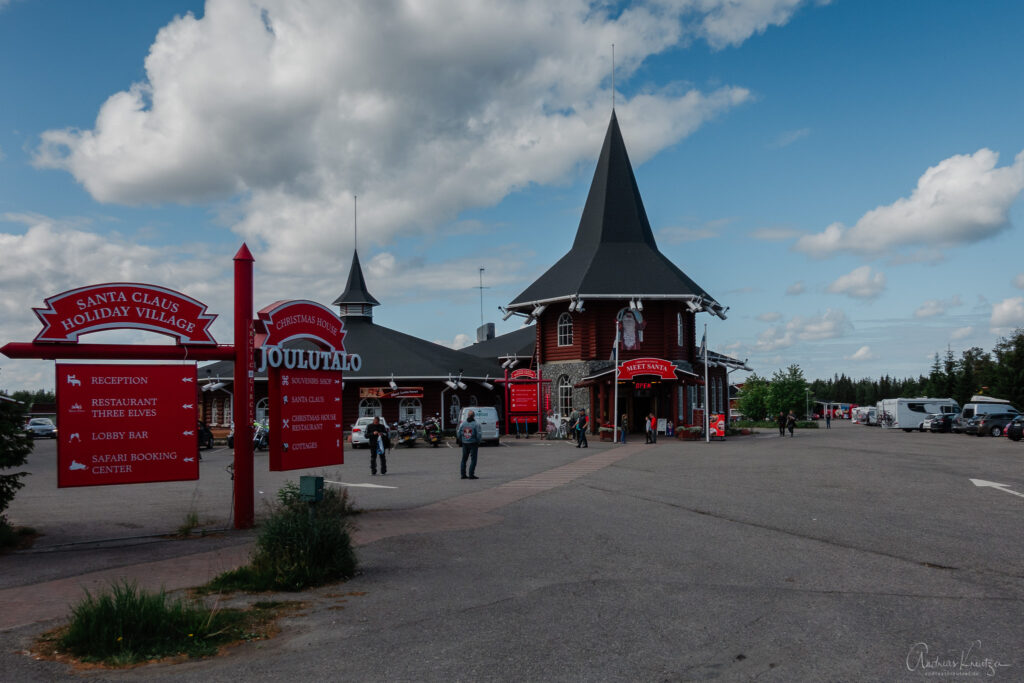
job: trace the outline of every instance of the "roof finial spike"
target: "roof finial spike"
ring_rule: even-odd
[[[614,113],[615,107],[615,61],[614,48],[615,46],[613,42],[611,45],[612,51],[612,110]]]
[[[354,195],[354,250],[358,250],[358,238],[357,215],[357,195]]]

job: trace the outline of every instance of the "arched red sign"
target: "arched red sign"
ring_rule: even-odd
[[[298,339],[311,339],[320,342],[326,349],[343,352],[345,333],[341,319],[329,308],[316,302],[305,300],[277,301],[259,311],[258,316],[264,327],[265,336],[257,345],[264,346],[280,346],[288,341]]]
[[[216,345],[208,329],[217,315],[206,314],[206,305],[181,293],[156,285],[136,283],[108,283],[88,286],[58,294],[45,300],[46,308],[33,309],[45,327],[35,338],[35,342],[76,342],[81,334],[114,329],[134,329],[150,331],[175,337],[180,344]]]
[[[640,358],[624,362],[619,367],[619,372],[618,379],[623,380],[630,380],[637,376],[647,376],[652,375],[668,380],[676,378],[676,366],[671,362],[663,359],[651,358]]]

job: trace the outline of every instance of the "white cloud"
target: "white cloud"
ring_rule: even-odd
[[[975,328],[972,326],[965,326],[967,327],[963,327],[955,329],[950,335],[951,340],[961,340],[966,338],[973,334]]]
[[[782,314],[779,312],[767,312],[757,316],[757,320],[764,322],[776,322],[782,318]]]
[[[961,306],[962,302],[958,296],[954,296],[949,301],[939,300],[927,300],[914,313],[915,318],[927,318],[945,314],[951,308]]]
[[[843,311],[835,309],[827,309],[825,313],[807,317],[795,316],[788,322],[765,331],[760,334],[755,345],[756,350],[762,352],[769,352],[792,346],[799,341],[817,341],[841,337],[848,333],[853,327]]]
[[[851,228],[835,222],[818,234],[806,235],[797,241],[795,248],[814,256],[821,257],[844,251],[874,256],[887,253],[900,247],[923,247],[950,246],[972,242],[995,235],[1009,226],[1009,210],[1024,188],[1024,152],[1019,153],[1011,166],[996,168],[999,154],[984,148],[971,155],[957,155],[944,160],[924,173],[910,196],[868,212]]]
[[[391,252],[382,252],[363,262],[363,269],[368,288],[379,300],[384,296],[391,296],[436,299],[439,292],[443,292],[452,297],[461,295],[466,299],[479,297],[480,267],[485,267],[485,286],[489,288],[519,283],[522,279],[522,269],[527,267],[526,259],[533,255],[520,249],[496,249],[492,253],[439,263],[427,261],[417,257],[401,260]]]
[[[873,273],[870,266],[863,266],[855,269],[849,273],[841,276],[828,286],[827,291],[833,293],[844,294],[853,298],[868,299],[877,297],[885,289],[886,281],[885,275],[881,272]]]
[[[997,303],[993,306],[990,321],[990,327],[994,333],[1000,334],[1009,332],[1018,327],[1024,327],[1024,297],[1011,297]]]
[[[810,128],[801,128],[803,129],[789,131],[782,133],[775,139],[768,144],[768,149],[780,149],[788,146],[810,134]]]
[[[1024,273],[1020,273],[1014,277],[1013,282],[1013,286],[1019,289],[1024,289]]]
[[[807,290],[803,281],[799,281],[787,287],[785,294],[791,296],[799,295],[804,293]]]
[[[434,343],[454,349],[461,349],[474,343],[474,338],[467,334],[460,333],[455,336],[453,340],[434,340]]]
[[[360,197],[360,223],[366,243],[385,246],[401,234],[423,234],[467,208],[493,205],[518,187],[563,181],[598,152],[608,118],[610,57],[594,46],[616,43],[617,78],[627,81],[648,58],[701,37],[716,47],[735,45],[773,25],[783,25],[802,3],[798,0],[662,0],[613,12],[603,3],[568,1],[389,3],[359,0],[350,3],[225,0],[207,3],[203,18],[178,17],[160,31],[145,61],[146,79],[107,99],[91,129],[46,130],[34,158],[38,167],[67,169],[97,201],[128,204],[191,203],[238,197],[240,217],[232,228],[249,241],[265,271],[315,273],[338,259],[350,243],[352,194]],[[617,109],[633,162],[638,164],[751,97],[745,88],[727,85],[704,91],[673,84],[619,100]]]
[[[857,351],[850,355],[845,357],[848,360],[857,362],[871,360],[878,358],[871,350],[870,346],[865,345],[860,347]]]

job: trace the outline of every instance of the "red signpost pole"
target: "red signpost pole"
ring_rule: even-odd
[[[237,530],[251,528],[254,523],[254,461],[252,437],[254,368],[253,306],[253,256],[244,243],[234,257],[234,395],[233,399],[234,443],[234,525]]]

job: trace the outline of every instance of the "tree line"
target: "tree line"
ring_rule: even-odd
[[[861,405],[873,405],[885,398],[929,396],[955,399],[962,407],[974,395],[981,394],[1006,399],[1016,406],[1024,406],[1024,329],[1020,329],[998,341],[990,353],[977,346],[964,350],[957,358],[949,348],[942,357],[936,352],[928,375],[900,378],[887,375],[875,379],[865,378],[854,380],[843,373],[834,375],[831,379],[817,379],[806,383],[798,366],[792,365],[786,370],[776,371],[770,379],[753,374],[748,377],[739,396],[739,410],[746,416],[757,419],[793,409],[799,416],[803,414],[808,401],[850,403]]]

